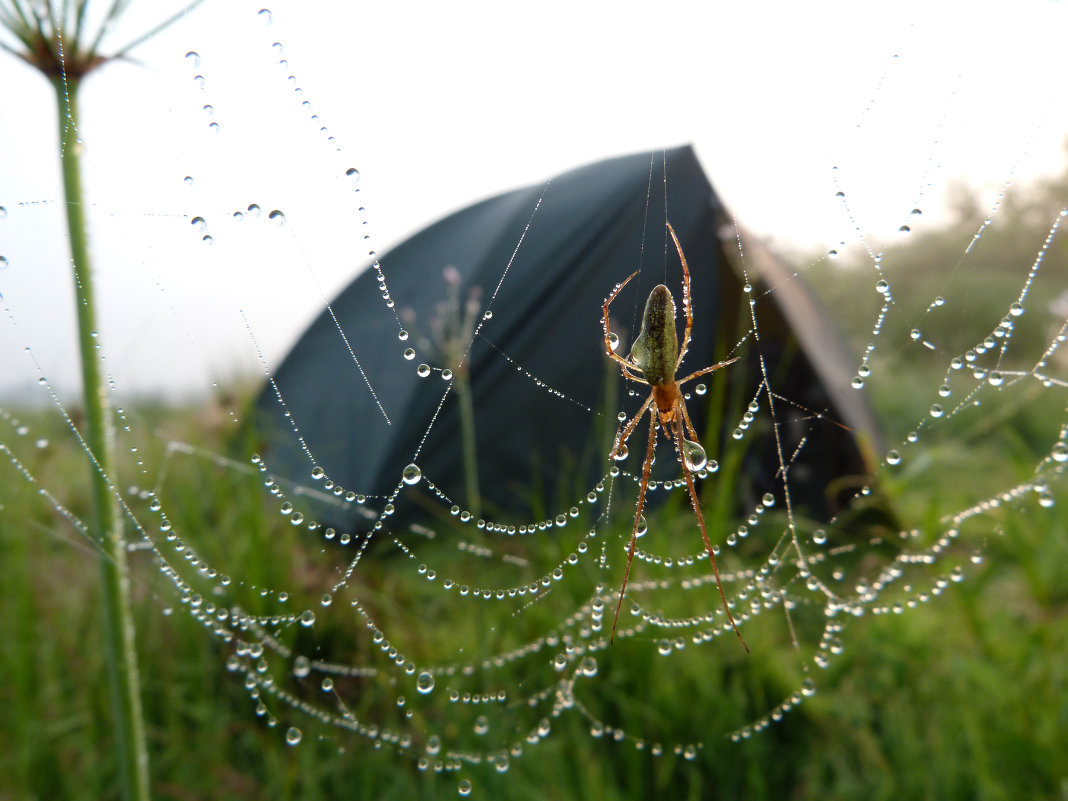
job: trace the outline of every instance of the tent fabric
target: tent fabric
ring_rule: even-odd
[[[573,504],[609,469],[607,456],[619,409],[635,414],[647,388],[622,380],[605,356],[600,307],[615,285],[639,268],[641,272],[612,304],[612,326],[624,355],[638,328],[645,299],[655,283],[666,283],[679,305],[681,337],[681,269],[664,224],[666,215],[682,242],[692,278],[693,336],[683,369],[691,371],[723,359],[737,340],[741,283],[718,236],[728,218],[689,146],[611,159],[565,173],[542,185],[520,189],[477,203],[435,223],[380,258],[392,307],[388,307],[375,269],[364,270],[311,325],[273,375],[291,416],[287,417],[269,385],[255,403],[265,461],[274,473],[307,486],[313,465],[291,428],[294,423],[318,465],[341,487],[376,499],[374,509],[397,487],[403,468],[413,461],[449,501],[467,509],[463,476],[462,403],[440,371],[461,369],[441,350],[442,306],[451,291],[462,303],[478,301],[481,327],[464,360],[470,377],[480,494],[488,515],[504,508],[518,523],[526,511],[533,520]],[[767,302],[768,333],[781,328],[783,343],[764,343],[776,360],[792,353],[791,381],[804,390],[806,406],[835,415],[835,404],[826,384],[793,342],[779,309]],[[826,451],[813,479],[863,470],[864,460],[845,428],[833,426],[814,438],[813,452]],[[365,527],[357,507],[315,510],[329,524],[351,529]],[[765,455],[751,459],[754,486],[771,481],[778,464]],[[746,381],[745,393],[755,392],[754,372],[728,367],[729,381]],[[689,406],[699,433],[705,431],[707,405],[694,399]],[[335,316],[366,375],[361,377],[335,324]],[[644,451],[645,428],[641,425],[631,451]],[[673,459],[660,459],[656,469],[678,472]],[[751,343],[736,354],[753,365]],[[422,362],[435,369],[428,378],[416,374]],[[409,346],[417,352],[409,361],[402,354]],[[394,525],[407,522],[400,507]],[[397,338],[402,325],[409,339]]]

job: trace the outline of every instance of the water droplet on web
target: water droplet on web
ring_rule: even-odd
[[[220,129],[219,123],[214,121],[208,124],[208,128],[211,133],[218,133]]]
[[[203,235],[202,240],[203,244],[210,246],[214,244],[214,238],[210,235]]]
[[[4,256],[0,256],[0,269],[6,269],[9,265],[8,259]]]
[[[1024,312],[1024,306],[1019,302],[1014,302],[1009,306],[1009,311],[1010,315],[1015,316],[1021,316]]]
[[[412,348],[406,348],[403,353],[403,357],[407,360],[412,360],[416,355],[416,351]]]
[[[887,281],[881,279],[875,283],[875,287],[876,291],[880,294],[884,294],[889,290],[889,285]]]
[[[707,456],[705,450],[699,443],[684,439],[682,443],[683,459],[686,468],[691,472],[695,472],[704,468],[707,463]]]
[[[418,365],[416,372],[418,376],[424,378],[429,376],[431,372],[431,368],[426,363]]]
[[[930,415],[935,418],[941,418],[944,412],[943,407],[939,404],[933,404],[930,408]]]
[[[247,207],[247,211],[250,215],[255,216],[259,216],[261,212],[261,207],[257,204],[253,203]]]
[[[803,696],[810,697],[816,693],[816,686],[814,681],[810,678],[806,678],[802,683],[801,690]]]
[[[898,233],[903,236],[906,236],[911,233],[911,228],[907,225],[903,225],[898,228]]]
[[[286,220],[285,214],[281,211],[276,209],[271,211],[268,216],[268,219],[276,225],[281,226],[285,224]]]
[[[285,739],[287,745],[294,746],[300,743],[302,738],[302,733],[300,729],[296,727],[289,727],[286,732]]]
[[[640,538],[645,535],[648,530],[648,524],[644,515],[641,515],[638,519],[637,527],[635,531],[635,536]]]
[[[988,383],[992,386],[1001,386],[1004,382],[1003,374],[998,371],[991,371],[988,377]]]
[[[353,185],[357,184],[360,179],[360,171],[355,168],[350,168],[346,170],[345,174],[351,181]]]
[[[403,342],[408,340],[409,336],[408,331],[404,329],[400,329],[398,332],[398,339]]]
[[[486,310],[483,314],[483,320],[488,320],[492,319],[494,313],[490,310]]]
[[[182,179],[187,186],[192,186],[195,182],[193,176],[186,176]]]
[[[273,21],[273,15],[269,9],[263,8],[258,12],[258,16],[262,22],[266,25],[270,25]]]
[[[192,66],[196,67],[200,65],[200,58],[199,54],[195,51],[188,51],[185,55],[186,60],[190,62]]]
[[[419,693],[423,695],[429,694],[435,688],[435,678],[430,672],[424,671],[417,676],[416,688]]]
[[[453,373],[451,369],[445,368],[447,369],[442,370],[441,377],[444,380],[451,380],[453,377]]]
[[[316,617],[314,612],[310,610],[306,610],[301,614],[299,619],[302,626],[306,627],[310,627],[315,624]]]
[[[409,485],[418,484],[422,477],[421,470],[414,462],[405,467],[402,473],[403,482]]]
[[[613,351],[617,350],[620,341],[618,336],[614,332],[610,332],[608,337],[608,341],[610,346]]]
[[[830,249],[827,254],[828,258],[832,260],[836,259],[840,253],[834,249]]]
[[[617,461],[621,461],[625,460],[628,454],[628,447],[625,443],[620,445],[613,453],[613,458]]]
[[[473,729],[475,734],[481,736],[487,734],[489,730],[489,721],[485,715],[479,715],[475,720]]]
[[[472,784],[470,780],[466,779],[459,780],[459,782],[457,787],[458,793],[461,797],[466,797],[470,795],[472,791]]]
[[[310,660],[305,655],[300,655],[295,658],[292,670],[294,675],[298,678],[304,678],[310,674]]]
[[[203,231],[206,230],[207,226],[206,220],[202,217],[198,216],[191,219],[191,225],[199,231]]]
[[[1053,447],[1051,451],[1051,456],[1054,461],[1062,463],[1068,460],[1068,446],[1062,441],[1058,441]]]
[[[900,453],[896,450],[890,450],[886,455],[886,461],[888,465],[894,466],[899,465],[901,461]]]

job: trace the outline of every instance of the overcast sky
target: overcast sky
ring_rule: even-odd
[[[782,245],[826,250],[858,239],[835,191],[844,191],[857,226],[876,241],[888,239],[918,206],[920,226],[938,223],[947,182],[966,181],[992,200],[1003,184],[1061,170],[1068,122],[1064,91],[1068,13],[1065,2],[1026,0],[1016,3],[536,3],[274,3],[210,0],[169,31],[135,50],[135,61],[108,64],[85,83],[78,129],[86,145],[86,185],[101,314],[101,344],[119,392],[151,391],[186,394],[259,368],[251,333],[273,366],[320,308],[365,265],[368,248],[382,252],[439,217],[477,200],[609,156],[692,142],[720,195],[746,227]],[[0,55],[0,257],[0,293],[9,312],[0,319],[0,396],[35,385],[38,373],[24,350],[29,345],[46,376],[68,395],[77,389],[72,298],[59,184],[55,101],[45,80],[4,52]],[[105,42],[117,47],[160,18],[162,3],[133,2],[130,16]],[[236,222],[233,211],[262,206],[264,217]],[[280,228],[265,218],[275,208],[287,216]],[[349,167],[361,171],[358,183],[344,176]]]

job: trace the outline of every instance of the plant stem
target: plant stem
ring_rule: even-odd
[[[60,145],[67,222],[74,276],[87,434],[86,438],[92,461],[92,483],[96,520],[95,531],[100,543],[106,642],[113,711],[119,755],[120,784],[125,801],[147,801],[149,797],[148,763],[140,696],[140,687],[131,608],[122,515],[113,484],[114,429],[97,351],[95,312],[80,173],[80,145],[74,125],[78,119],[77,98],[80,81],[72,76],[52,78],[58,101]]]
[[[460,406],[462,450],[466,490],[469,510],[474,518],[478,518],[481,513],[480,489],[478,476],[475,428],[475,421],[469,375],[465,364],[455,372],[455,385]]]

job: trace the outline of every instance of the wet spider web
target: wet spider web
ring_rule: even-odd
[[[1043,234],[1024,245],[1027,258],[1002,267],[997,306],[973,308],[971,284],[1004,211],[1005,191],[995,197],[968,237],[954,243],[921,283],[888,247],[864,235],[848,197],[849,167],[835,167],[836,201],[853,235],[786,276],[771,277],[759,268],[755,242],[741,229],[724,230],[744,283],[739,299],[745,322],[727,355],[747,355],[758,367],[714,450],[715,459],[697,474],[702,499],[731,498],[738,467],[752,448],[769,448],[777,468],[754,497],[709,517],[727,599],[754,656],[742,654],[723,611],[669,446],[661,439],[647,532],[641,539],[614,647],[608,644],[640,471],[641,424],[629,460],[605,463],[602,477],[537,515],[514,509],[487,514],[440,490],[440,478],[421,471],[421,444],[386,494],[340,484],[309,447],[305,481],[292,483],[276,477],[269,458],[247,450],[242,459],[173,439],[150,461],[138,455],[154,437],[122,409],[116,410],[121,445],[136,456],[111,483],[124,508],[133,545],[146,557],[137,567],[163,615],[185,615],[203,626],[204,642],[247,693],[252,713],[293,747],[310,735],[346,750],[385,749],[425,773],[446,775],[467,796],[485,773],[508,774],[519,761],[537,763],[546,744],[578,737],[615,743],[622,752],[688,762],[762,733],[807,703],[867,616],[907,615],[928,606],[983,565],[989,542],[1003,535],[1006,518],[1053,507],[1068,456],[1065,399],[1063,268],[1048,265],[1063,245],[1064,209],[1048,213]],[[877,472],[845,490],[833,513],[817,520],[795,504],[793,468],[825,423],[842,424],[828,408],[812,408],[783,393],[763,350],[764,303],[803,278],[834,289],[867,287],[838,321],[851,329],[851,386],[885,410],[894,391],[875,395],[881,382],[907,393],[906,427],[887,430]],[[254,195],[245,203],[159,219],[195,232],[207,271],[263,247],[283,249],[301,277],[292,280],[326,300],[308,227],[276,204]],[[1010,481],[1001,472],[926,506],[923,484],[953,466],[959,444],[1037,407],[1048,409],[1029,446],[1031,457]],[[183,472],[256,497],[266,514],[240,526],[189,517],[179,486]],[[716,709],[683,702],[691,718],[671,727],[658,720],[657,708],[679,714],[678,696],[696,695],[709,676],[757,675],[768,666],[762,651],[781,664],[776,683],[746,679],[766,692]],[[446,403],[459,365],[410,340],[402,309],[396,309],[397,369],[424,376],[422,391]],[[32,487],[87,543],[93,541],[86,524],[68,510],[57,488],[39,484],[26,456],[25,423],[6,411],[0,444],[15,476]],[[538,369],[499,352],[536,394],[583,407],[593,428],[622,424],[644,399],[638,391],[619,409],[598,409],[539,379]],[[355,165],[337,160],[329,167],[349,196],[338,205],[362,233],[369,218]],[[460,344],[460,359],[510,311],[493,306],[497,290],[486,288]],[[310,500],[360,510],[368,525],[360,531],[333,528],[307,511]],[[261,344],[267,326],[263,316],[231,304],[270,383],[273,367]],[[81,427],[33,352],[27,361],[75,439]],[[277,561],[266,575],[247,575],[234,540],[243,537]],[[901,236],[913,236],[927,184],[902,211]],[[359,363],[360,346],[336,331],[352,359],[336,368],[359,371],[370,394],[376,388]],[[210,86],[211,72],[196,51],[184,60],[192,79]],[[391,309],[390,277],[371,252],[383,304]],[[718,376],[692,388],[691,405],[716,394]],[[18,304],[7,304],[8,331],[20,331]],[[34,212],[30,202],[9,204],[8,217]],[[284,43],[273,41],[263,49],[284,63]],[[240,419],[241,409],[224,403],[226,426]],[[417,522],[394,526],[402,511],[415,509]],[[178,311],[173,325],[185,335],[188,320]],[[317,135],[344,154],[326,127]],[[503,264],[496,289],[513,278]],[[675,680],[648,686],[663,671]],[[303,448],[299,418],[291,436]],[[802,432],[787,444],[785,429]]]

